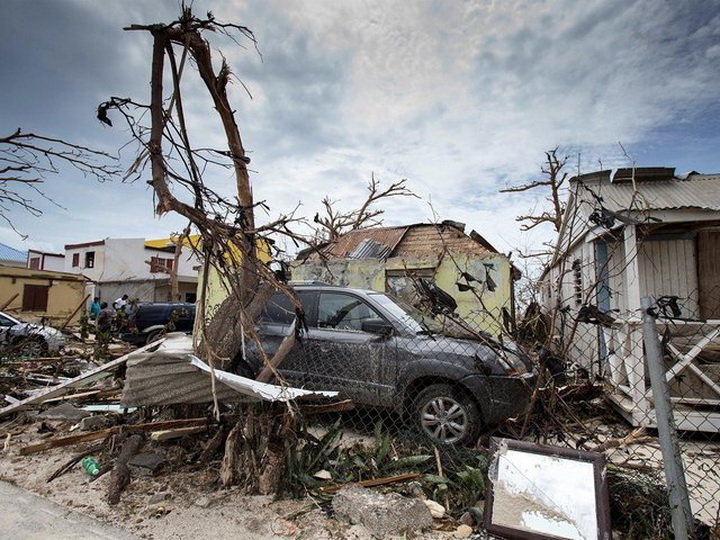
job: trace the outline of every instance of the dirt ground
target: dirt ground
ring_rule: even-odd
[[[241,538],[251,540],[287,538],[298,539],[369,540],[374,537],[363,526],[346,524],[328,516],[323,508],[308,497],[302,500],[274,500],[270,496],[243,496],[237,486],[227,489],[217,488],[215,471],[185,472],[176,470],[153,477],[134,477],[124,492],[118,505],[112,507],[106,502],[110,473],[92,482],[79,464],[48,484],[47,478],[86,446],[82,445],[53,449],[26,456],[19,455],[20,448],[40,440],[36,424],[22,426],[23,431],[0,442],[0,479],[81,512],[86,515],[121,528],[147,539],[224,538]],[[414,537],[423,540],[440,540],[457,537],[452,531],[427,531]],[[454,524],[435,519],[437,528],[454,529]]]

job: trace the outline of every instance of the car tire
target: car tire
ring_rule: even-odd
[[[440,444],[468,446],[475,443],[482,427],[482,418],[477,404],[470,396],[449,384],[435,384],[427,387],[418,393],[413,402],[413,413],[414,423],[423,435]]]
[[[20,338],[17,342],[17,349],[20,356],[35,357],[41,357],[47,355],[48,349],[47,343],[45,341],[42,337],[31,337]]]
[[[147,336],[146,340],[146,344],[149,344],[157,340],[161,335],[163,331],[164,330],[157,330],[150,332]]]

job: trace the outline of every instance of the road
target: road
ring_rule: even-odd
[[[0,537],[12,540],[45,540],[49,538],[56,540],[86,540],[94,539],[121,540],[134,540],[138,538],[128,532],[99,522],[76,511],[57,504],[0,480]]]

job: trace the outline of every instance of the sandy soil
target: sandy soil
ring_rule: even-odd
[[[343,523],[331,518],[311,499],[274,501],[271,497],[242,495],[237,487],[226,489],[217,489],[215,471],[190,472],[172,471],[152,477],[134,477],[117,506],[109,506],[106,500],[110,475],[106,474],[93,482],[79,465],[48,484],[47,478],[57,469],[86,447],[82,445],[54,449],[23,457],[18,451],[27,444],[39,442],[41,435],[37,433],[38,423],[22,426],[0,425],[3,431],[10,432],[10,437],[0,441],[0,479],[45,497],[57,503],[76,509],[89,516],[132,532],[142,538],[154,539],[217,538],[241,538],[249,540],[288,538],[297,539],[337,539],[370,540],[373,536],[362,526]],[[435,530],[414,537],[424,540],[441,540],[455,537],[454,533]],[[454,529],[454,524],[436,520],[437,528]],[[304,514],[294,519],[290,515],[304,510]]]

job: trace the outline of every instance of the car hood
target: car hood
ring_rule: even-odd
[[[66,339],[64,335],[57,329],[49,326],[45,326],[33,323],[20,323],[10,327],[9,331],[10,335],[17,337],[28,336],[40,336],[47,342],[49,349],[56,349],[65,345]]]
[[[458,363],[466,363],[476,365],[479,361],[494,374],[506,374],[509,370],[519,374],[533,370],[532,362],[517,346],[514,342],[508,342],[501,344],[492,340],[476,340],[450,337],[439,334],[420,334],[409,341],[408,345],[414,354],[446,359]]]

